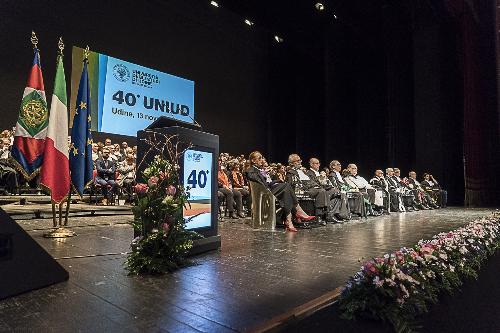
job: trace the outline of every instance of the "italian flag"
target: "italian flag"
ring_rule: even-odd
[[[11,154],[14,165],[23,176],[28,181],[34,178],[38,173],[43,162],[44,148],[45,139],[47,131],[48,115],[47,105],[46,101],[39,52],[35,46],[33,64],[28,79],[21,104],[20,113],[17,122]]]
[[[41,179],[40,184],[50,191],[52,202],[59,204],[65,200],[69,193],[70,189],[69,156],[68,158],[68,121],[67,104],[66,83],[62,58],[61,54],[58,58],[57,68],[54,87],[54,91],[51,103],[47,135],[45,142],[45,146],[44,159],[41,171]]]

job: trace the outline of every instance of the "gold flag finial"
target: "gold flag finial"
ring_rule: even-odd
[[[31,41],[35,49],[36,47],[37,49],[38,39],[34,31],[32,31],[31,37]]]
[[[84,60],[88,60],[89,52],[90,54],[89,47],[88,45],[87,45],[84,51]]]
[[[64,45],[62,38],[63,37],[60,37],[58,42],[59,54],[62,55],[63,55]]]

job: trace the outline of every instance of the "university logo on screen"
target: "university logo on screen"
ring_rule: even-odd
[[[193,162],[200,163],[203,158],[203,155],[200,153],[191,152],[187,152],[186,155],[186,159]]]
[[[113,68],[113,75],[115,78],[117,80],[121,82],[125,82],[129,80],[130,76],[130,73],[128,69],[125,65],[121,64],[116,64]]]

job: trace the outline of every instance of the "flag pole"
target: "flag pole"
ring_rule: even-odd
[[[69,194],[67,201],[66,207],[65,218],[64,226],[67,226],[68,224],[68,219],[70,207],[71,199],[71,188]]]
[[[52,201],[52,208],[54,228],[57,228],[48,233],[42,235],[47,238],[64,238],[76,236],[75,232],[64,227],[68,225],[68,217],[69,205],[71,198],[71,191],[70,189],[68,197],[65,221],[64,226],[62,223],[62,207],[64,200],[58,203],[59,207],[59,223],[58,227],[57,227],[56,216],[55,203],[56,202]],[[57,57],[63,57],[64,44],[61,36],[58,42],[59,53]]]
[[[55,204],[56,203],[52,202],[52,206],[53,222],[53,227],[56,228],[57,226],[56,215]]]

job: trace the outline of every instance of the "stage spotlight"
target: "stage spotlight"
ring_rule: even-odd
[[[274,38],[276,42],[281,43],[285,40],[284,39],[277,35],[275,35]]]
[[[326,8],[325,7],[322,3],[319,2],[315,4],[315,8],[320,11],[322,11]]]
[[[210,3],[211,5],[215,7],[219,7],[219,6],[218,2],[212,0]]]
[[[254,23],[248,19],[246,19],[244,20],[245,24],[246,24],[250,26],[252,26]]]

